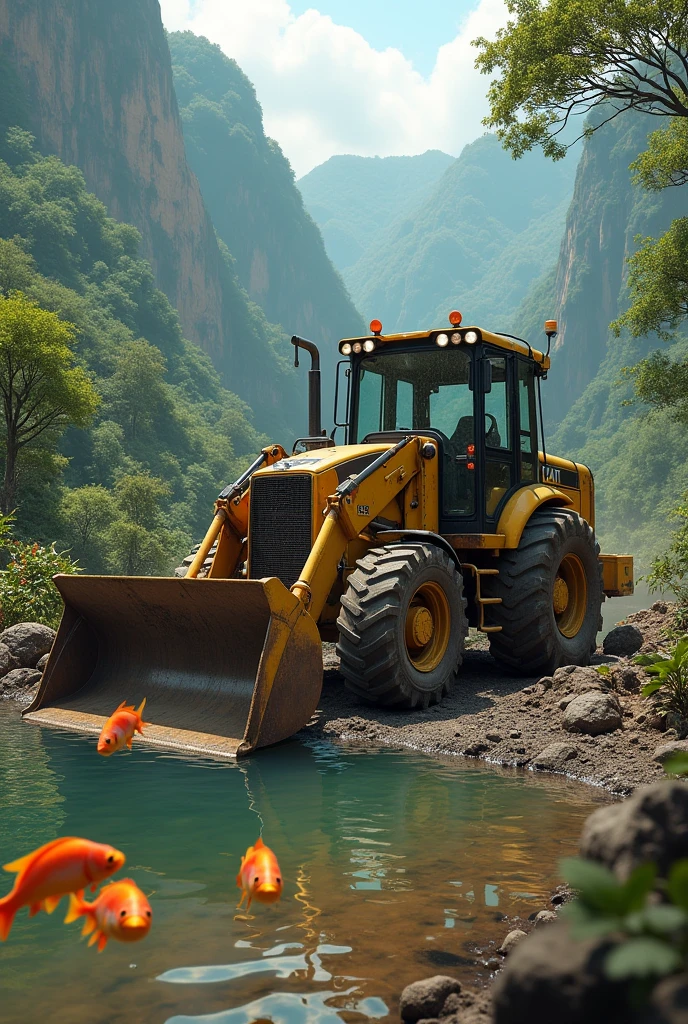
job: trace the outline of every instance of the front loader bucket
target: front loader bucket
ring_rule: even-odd
[[[146,697],[145,720],[149,722],[141,739],[163,747],[234,758],[289,737],[308,722],[316,708],[322,685],[322,649],[317,627],[298,599],[277,579],[255,580],[193,579],[57,575],[54,580],[65,602],[64,613],[36,699],[23,715],[33,722],[99,734],[105,721],[123,700],[137,706]]]

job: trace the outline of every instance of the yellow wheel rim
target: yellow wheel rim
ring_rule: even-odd
[[[577,635],[584,622],[587,606],[587,583],[584,566],[578,556],[569,553],[563,558],[558,570],[553,589],[553,607],[559,631],[567,638],[572,638]]]
[[[434,582],[425,582],[419,587],[414,594],[407,612],[405,626],[405,640],[408,657],[415,669],[421,672],[428,673],[436,669],[444,657],[449,643],[451,624],[451,612],[446,595],[442,587]]]

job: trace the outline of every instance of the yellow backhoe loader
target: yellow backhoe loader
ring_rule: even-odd
[[[633,592],[633,565],[630,556],[601,555],[595,539],[594,480],[588,467],[546,453],[538,389],[550,366],[549,348],[557,323],[546,322],[547,353],[518,338],[462,325],[459,312],[450,313],[450,328],[384,336],[379,320],[371,322],[369,335],[339,343],[334,418],[344,435],[340,444],[321,430],[319,353],[314,344],[294,336],[296,365],[300,348],[309,353],[309,436],[298,440],[290,454],[278,444],[267,446],[243,475],[217,497],[213,523],[182,578],[56,576],[66,606],[38,694],[25,717],[43,724],[95,732],[123,699],[136,705],[146,696],[147,741],[173,748],[235,758],[288,737],[309,721],[318,703],[322,681],[322,640],[336,640],[345,684],[362,700],[388,706],[425,707],[440,700],[459,676],[469,625],[489,635],[492,655],[510,673],[547,674],[562,664],[586,664],[595,649],[603,598]]]

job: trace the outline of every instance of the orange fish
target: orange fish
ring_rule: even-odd
[[[99,737],[97,748],[98,753],[104,756],[108,756],[120,749],[125,745],[131,749],[133,737],[136,731],[143,735],[143,726],[149,724],[144,722],[141,717],[146,703],[145,697],[138,709],[127,705],[124,700],[106,722]]]
[[[242,858],[240,871],[237,877],[237,885],[242,891],[242,896],[239,904],[241,908],[244,898],[248,897],[246,911],[250,908],[252,898],[264,903],[273,903],[280,899],[282,891],[282,879],[280,869],[275,855],[271,849],[264,845],[262,838],[258,838],[254,846],[249,847]]]
[[[69,909],[64,923],[70,923],[81,916],[85,917],[82,935],[91,935],[88,945],[98,944],[98,952],[102,951],[110,938],[123,942],[133,942],[145,938],[150,929],[152,921],[152,911],[147,898],[132,880],[124,879],[105,886],[92,904],[83,900],[83,893],[71,894]]]
[[[18,873],[14,886],[10,893],[0,901],[0,941],[8,937],[16,912],[23,906],[29,905],[31,917],[42,908],[51,914],[64,895],[82,890],[91,885],[94,891],[98,883],[109,877],[122,867],[125,861],[124,854],[110,846],[79,838],[67,837],[54,840],[23,857],[4,866],[4,870]]]

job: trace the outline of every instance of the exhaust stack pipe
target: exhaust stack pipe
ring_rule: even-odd
[[[311,368],[308,373],[308,435],[313,438],[322,436],[321,410],[321,384],[320,361],[318,348],[314,343],[296,336],[292,336],[291,341],[295,348],[295,356],[294,363],[295,367],[299,367],[299,348],[303,348],[311,354]]]

